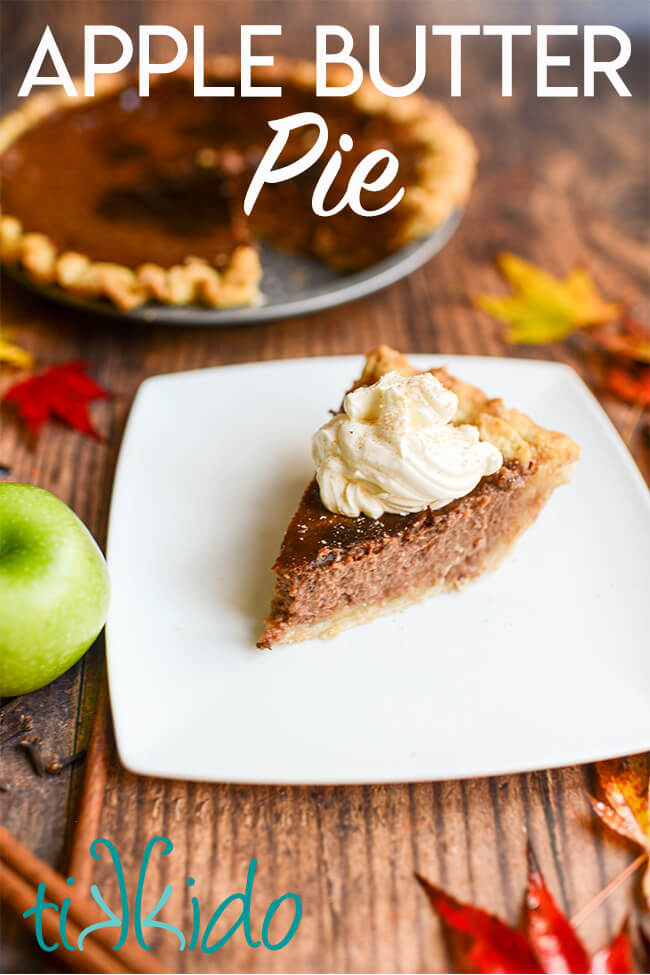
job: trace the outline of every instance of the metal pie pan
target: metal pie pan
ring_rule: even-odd
[[[106,300],[78,298],[53,285],[40,285],[16,265],[4,265],[5,270],[21,283],[50,299],[96,314],[158,325],[212,327],[252,324],[316,312],[355,300],[378,291],[405,277],[423,265],[445,245],[461,222],[462,210],[458,209],[431,234],[406,246],[387,258],[359,272],[343,274],[316,260],[281,251],[264,243],[260,244],[263,273],[262,283],[263,299],[259,304],[235,308],[219,309],[191,305],[171,306],[151,302],[124,314]]]

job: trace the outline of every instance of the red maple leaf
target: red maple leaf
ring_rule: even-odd
[[[85,373],[86,364],[78,360],[50,367],[43,372],[11,386],[4,395],[4,401],[15,405],[29,429],[37,436],[45,422],[52,417],[96,439],[101,439],[92,423],[88,410],[88,403],[93,400],[110,398],[110,393]]]
[[[467,969],[485,973],[528,973],[534,975],[541,973],[630,973],[634,972],[628,933],[625,926],[611,944],[598,952],[590,959],[575,930],[554,901],[532,851],[529,847],[529,871],[523,930],[510,927],[498,918],[481,909],[458,901],[420,876],[416,875],[432,906],[457,937],[459,946],[467,961]]]
[[[432,884],[420,875],[415,875],[427,894],[432,906],[452,931],[459,935],[459,944],[472,969],[484,973],[538,973],[542,972],[523,933],[510,927],[498,918],[479,908],[460,902]]]

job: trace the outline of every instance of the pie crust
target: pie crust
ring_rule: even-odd
[[[489,399],[481,390],[448,374],[445,369],[431,369],[431,373],[457,394],[459,405],[455,422],[476,425],[481,438],[500,448],[504,464],[496,474],[482,479],[473,491],[443,508],[403,516],[385,515],[378,519],[345,517],[331,513],[322,504],[316,481],[311,481],[286,532],[274,570],[276,577],[275,593],[259,647],[320,637],[331,637],[345,629],[398,610],[438,592],[461,589],[486,571],[495,569],[534,520],[555,488],[569,480],[580,455],[579,447],[565,435],[542,428],[522,412],[506,408],[500,399]],[[406,376],[417,372],[403,355],[384,345],[369,354],[358,385],[370,385],[392,370]]]
[[[403,149],[399,170],[405,169],[405,194],[390,222],[370,217],[351,219],[348,240],[345,227],[338,218],[316,218],[311,210],[312,181],[301,192],[305,207],[287,214],[285,197],[278,195],[258,221],[271,240],[281,245],[308,252],[345,271],[364,266],[434,230],[467,200],[474,177],[477,154],[472,138],[440,105],[418,94],[399,99],[380,94],[366,78],[356,93],[341,99],[315,98],[315,66],[308,62],[277,60],[273,66],[258,69],[258,82],[283,85],[283,98],[265,101],[266,118],[286,115],[292,99],[312,99],[311,109],[322,114],[329,123],[345,110],[348,122],[373,131],[373,146],[383,136],[399,139]],[[24,213],[12,211],[11,193],[0,217],[0,256],[4,262],[21,266],[35,281],[57,286],[79,297],[104,297],[124,312],[152,300],[172,305],[197,304],[220,307],[250,304],[260,300],[261,267],[256,245],[256,228],[246,228],[241,205],[241,237],[218,263],[210,255],[193,253],[191,245],[170,264],[157,260],[120,261],[119,247],[111,259],[98,259],[92,247],[76,249],[57,239],[59,227],[44,232],[37,205],[39,197],[25,191]],[[83,111],[89,100],[83,95],[73,98],[60,92],[31,95],[21,107],[0,119],[0,166],[5,182],[20,187],[21,177],[21,140],[64,113]],[[108,107],[134,84],[131,74],[98,77],[94,99]],[[206,84],[233,83],[239,76],[239,60],[233,57],[217,57],[207,62]],[[220,175],[229,157],[229,143],[220,141],[197,153],[191,164],[197,169],[218,164]],[[165,86],[184,84],[191,95],[189,70],[153,80],[150,93],[165,97]],[[331,70],[330,83],[343,85],[350,81],[346,69]],[[248,100],[221,99],[241,106],[249,110]],[[246,154],[240,141],[235,158],[240,163]],[[264,142],[271,141],[265,121]],[[78,218],[92,223],[93,213]],[[194,102],[208,103],[216,100],[202,97]],[[74,213],[74,199],[64,208]],[[279,191],[282,184],[277,184],[269,192]],[[210,111],[207,105],[194,111]]]

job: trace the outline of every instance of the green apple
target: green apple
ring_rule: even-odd
[[[49,683],[74,664],[92,644],[105,622],[109,599],[108,575],[103,555],[85,525],[59,498],[41,488],[14,483],[0,484],[0,696],[11,696],[29,692]]]

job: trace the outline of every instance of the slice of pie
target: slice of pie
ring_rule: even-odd
[[[314,438],[314,453],[321,462],[317,476],[308,486],[286,532],[274,569],[276,580],[275,593],[259,647],[333,636],[342,630],[405,607],[432,594],[462,588],[488,570],[495,569],[534,520],[555,488],[569,480],[581,450],[566,435],[541,428],[528,417],[440,369],[418,374],[403,355],[383,345],[368,355],[362,376],[344,402],[345,406]],[[409,392],[412,377],[433,377]]]
[[[256,84],[272,83],[283,88],[280,98],[194,97],[191,70],[157,78],[148,97],[139,97],[134,76],[117,75],[98,78],[97,95],[87,98],[48,93],[34,95],[19,109],[0,120],[0,172],[4,213],[0,220],[0,251],[3,261],[20,265],[31,277],[81,296],[107,298],[124,311],[150,300],[171,304],[196,303],[219,307],[248,304],[259,299],[260,264],[256,241],[265,238],[280,247],[315,257],[343,271],[366,267],[440,225],[467,200],[474,176],[476,152],[472,139],[440,105],[418,95],[397,99],[379,94],[366,79],[355,94],[344,97],[316,97],[314,64],[277,60],[275,65],[256,69]],[[311,198],[316,179],[345,132],[353,137],[326,205],[339,200],[358,161],[376,148],[388,149],[396,154],[404,197],[395,209],[376,217],[359,216],[348,208],[324,219],[313,214]],[[308,111],[322,114],[329,127],[329,144],[319,163],[297,178],[263,188],[249,219],[243,212],[243,199],[250,180],[273,136],[268,120]],[[207,64],[205,85],[239,85],[239,60],[220,56]],[[315,126],[294,130],[277,165],[303,155],[316,140]],[[393,198],[395,186],[380,193],[362,192],[362,205],[375,210]],[[340,84],[350,81],[343,68]],[[339,83],[333,72],[329,83]]]

